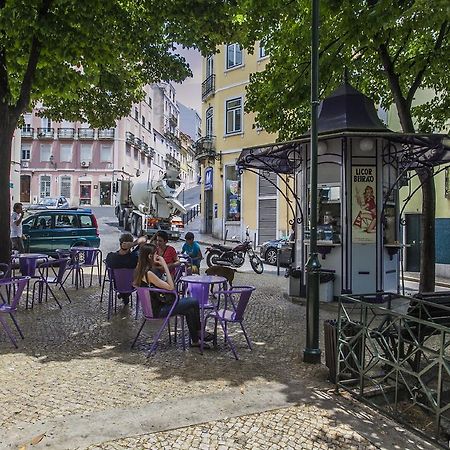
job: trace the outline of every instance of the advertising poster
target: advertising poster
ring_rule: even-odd
[[[377,215],[376,206],[376,170],[375,166],[353,166],[352,171],[352,241],[355,243],[376,243],[376,238]]]

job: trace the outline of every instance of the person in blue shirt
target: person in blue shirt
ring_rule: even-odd
[[[188,255],[191,259],[193,268],[195,267],[198,274],[200,267],[200,263],[203,258],[200,246],[194,239],[194,235],[191,231],[185,234],[185,242],[182,248],[182,252]]]

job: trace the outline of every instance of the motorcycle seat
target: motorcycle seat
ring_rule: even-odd
[[[231,247],[226,246],[219,244],[215,244],[211,247],[217,249],[218,249],[222,251],[231,251],[234,249]]]

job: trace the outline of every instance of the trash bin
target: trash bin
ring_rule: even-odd
[[[333,301],[334,297],[334,281],[335,277],[334,273],[326,271],[321,271],[320,274],[319,297],[319,301],[328,303]]]
[[[337,373],[338,341],[337,329],[338,325],[337,320],[324,320],[324,335],[325,357],[326,366],[329,370],[329,381],[336,385]],[[349,345],[344,343],[342,347],[342,355],[346,362],[341,364],[340,373],[348,378],[355,378],[359,376],[359,369],[362,358],[362,340],[358,339],[352,343],[353,351],[353,355],[349,356],[350,352]],[[344,321],[342,325],[343,334],[342,338],[347,342],[360,331],[361,325]]]
[[[295,297],[300,297],[304,296],[304,287],[302,284],[302,269],[299,267],[296,268],[292,267],[288,269],[289,282],[288,287],[288,295]]]

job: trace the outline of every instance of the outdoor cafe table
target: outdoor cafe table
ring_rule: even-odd
[[[195,292],[199,297],[197,299],[199,303],[201,320],[200,352],[203,353],[204,343],[205,319],[205,306],[209,306],[209,301],[208,303],[210,286],[213,286],[218,284],[223,286],[225,290],[227,281],[226,278],[218,276],[200,275],[189,275],[181,277],[180,281],[184,283],[190,284],[199,285],[199,292]],[[214,305],[211,306],[215,307]]]

